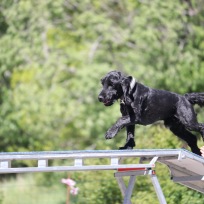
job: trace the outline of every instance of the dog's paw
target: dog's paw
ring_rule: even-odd
[[[107,131],[105,135],[105,139],[111,139],[115,136],[109,131]]]
[[[105,137],[105,139],[111,139],[118,133],[118,129],[114,127],[112,127],[106,132]]]
[[[120,150],[129,149],[134,149],[132,148],[136,145],[135,144],[134,138],[130,138],[123,147],[119,147]]]
[[[123,147],[119,147],[119,151],[120,150],[133,149],[133,147],[129,146],[125,146]]]

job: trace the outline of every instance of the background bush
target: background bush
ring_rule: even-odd
[[[28,151],[93,149],[116,149],[124,143],[125,132],[123,130],[113,141],[105,141],[104,133],[119,116],[119,103],[110,108],[105,108],[102,104],[98,103],[97,96],[101,88],[100,79],[106,72],[117,69],[135,77],[140,82],[152,87],[174,91],[181,94],[188,92],[204,92],[203,78],[204,74],[204,31],[203,27],[204,19],[204,2],[200,0],[163,1],[159,0],[102,0],[59,0],[55,1],[49,0],[1,0],[0,11],[0,101],[1,108],[0,115],[0,151]],[[108,172],[92,173],[75,173],[74,175],[79,182],[80,190],[76,203],[84,202],[89,203],[121,203],[121,196],[112,174]],[[180,148],[182,144],[165,128],[161,122],[149,127],[136,127],[136,136],[137,148]],[[166,169],[161,171],[161,181],[168,203],[201,203],[201,194],[172,183],[168,178]],[[152,189],[146,185],[149,181],[138,180],[137,188],[134,194],[133,200],[139,199],[138,203],[148,203],[154,199]],[[58,182],[55,174],[46,177],[44,173],[44,184]],[[203,110],[197,107],[199,121],[203,121]],[[97,190],[91,180],[98,181]],[[86,182],[88,176],[90,180]]]

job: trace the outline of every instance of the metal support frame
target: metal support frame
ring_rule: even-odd
[[[130,171],[116,172],[114,175],[117,180],[117,181],[123,197],[124,197],[123,204],[131,204],[131,197],[132,193],[136,180],[136,176],[142,176],[146,175],[150,176],[151,180],[158,198],[160,203],[161,204],[166,204],[166,201],[163,193],[156,175],[155,170],[154,170],[151,168],[147,168],[143,170],[135,168],[135,170],[134,171]],[[127,188],[123,179],[124,176],[129,176],[129,182]]]
[[[134,163],[124,164],[120,161],[126,158],[130,158],[139,157],[140,153],[129,150],[111,150],[107,151],[99,150],[97,151],[65,151],[43,152],[16,152],[0,153],[0,174],[9,173],[24,173],[45,172],[68,171],[83,171],[106,170],[115,170],[119,168],[136,168],[134,167],[140,168],[149,167],[149,168],[153,167],[155,162],[152,161],[148,164],[136,164]],[[12,160],[37,160],[37,166],[29,167],[16,167],[18,168],[12,166]],[[65,160],[65,159],[73,161],[73,165],[61,166],[49,166],[49,160]],[[85,164],[86,159],[99,159],[101,158],[105,158],[109,159],[109,163],[101,165],[97,164],[89,165]],[[174,151],[170,153],[170,155],[178,153]]]
[[[170,149],[166,150],[95,150],[73,151],[62,151],[40,152],[4,152],[0,153],[0,174],[11,173],[57,172],[60,171],[85,171],[108,170],[118,170],[114,175],[118,182],[122,194],[124,198],[123,204],[131,204],[131,196],[136,180],[136,176],[146,175],[150,176],[153,185],[160,203],[161,204],[166,204],[166,201],[154,170],[155,164],[157,162],[167,165],[170,170],[172,180],[202,193],[204,193],[204,159],[188,151],[181,149]],[[13,167],[11,162],[15,160],[37,160],[37,166],[29,167]],[[57,166],[49,166],[49,160],[73,160],[73,165]],[[87,165],[85,161],[88,159],[100,159],[102,158],[106,158],[110,160],[104,164],[97,164]],[[138,158],[140,162],[135,162],[126,164],[124,158]],[[129,182],[127,188],[122,177],[129,176]],[[150,161],[145,164],[144,161]]]

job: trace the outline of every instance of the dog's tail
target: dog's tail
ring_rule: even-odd
[[[204,107],[204,93],[203,92],[201,93],[188,93],[184,95],[187,100],[192,104],[195,105],[193,104],[197,104],[202,107],[203,105]]]

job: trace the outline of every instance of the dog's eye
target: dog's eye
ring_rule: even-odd
[[[109,86],[114,86],[114,84],[111,80],[109,83]]]

